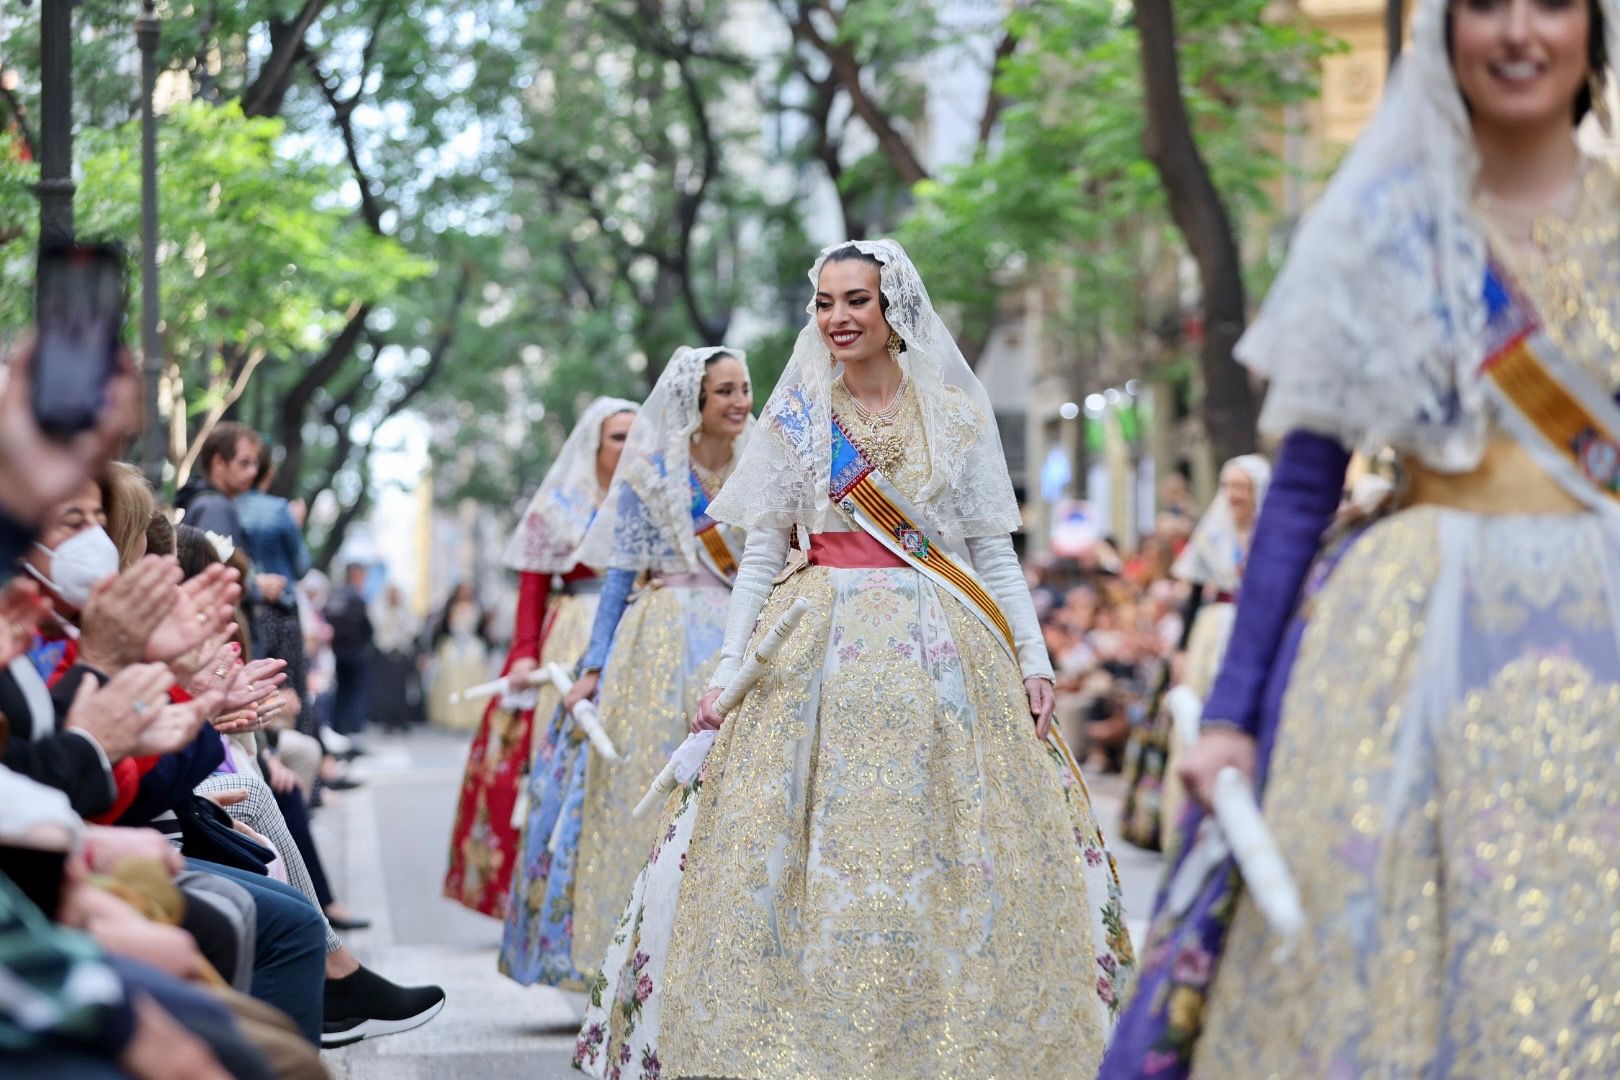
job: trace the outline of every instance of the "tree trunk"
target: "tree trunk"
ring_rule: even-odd
[[[241,103],[244,114],[250,117],[278,116],[294,77],[294,63],[304,49],[305,36],[325,7],[327,0],[306,0],[300,11],[289,20],[272,19],[267,27],[272,50],[254,81],[242,92]]]
[[[304,456],[303,427],[316,392],[337,376],[360,343],[365,331],[365,323],[371,311],[370,303],[352,307],[347,324],[329,343],[326,351],[307,365],[304,373],[283,396],[277,410],[276,438],[285,453],[271,488],[273,494],[291,499],[297,493]]]
[[[1198,147],[1182,95],[1171,0],[1135,0],[1145,91],[1146,126],[1144,148],[1166,192],[1172,217],[1195,261],[1199,277],[1204,323],[1200,362],[1204,385],[1202,408],[1204,425],[1217,459],[1222,461],[1255,449],[1257,405],[1246,371],[1234,360],[1233,350],[1246,325],[1246,299],[1242,263],[1231,220]]]

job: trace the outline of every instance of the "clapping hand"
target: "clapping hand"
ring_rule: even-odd
[[[268,658],[253,661],[244,665],[240,658],[240,646],[234,642],[227,642],[215,650],[211,658],[194,676],[187,687],[194,696],[218,690],[223,695],[219,712],[236,713],[258,705],[274,695],[286,679],[284,660]]]
[[[146,641],[145,658],[185,668],[187,659],[195,656],[200,648],[228,632],[234,621],[237,603],[241,595],[240,576],[235,569],[216,564],[180,585],[174,604]],[[198,664],[187,674],[195,674]]]
[[[81,637],[80,656],[84,663],[109,673],[152,657],[146,656],[149,640],[159,625],[175,608],[182,574],[175,558],[152,555],[144,558],[128,569],[96,585],[80,616]]]
[[[166,704],[140,735],[135,751],[138,756],[155,756],[176,752],[190,744],[206,721],[218,711],[222,697],[218,692],[197,697],[188,702]]]
[[[143,733],[167,702],[165,694],[173,684],[172,675],[160,664],[137,664],[122,669],[103,686],[98,684],[94,676],[86,675],[78,687],[68,713],[66,728],[82,730],[93,737],[111,761],[117,761],[138,751]]]
[[[253,661],[236,669],[232,680],[224,690],[223,711],[232,712],[260,706],[276,695],[280,688],[286,681],[286,660],[273,658],[267,658]]]
[[[246,734],[253,733],[264,727],[265,721],[260,718],[257,708],[245,708],[216,715],[210,722],[217,732],[223,735]]]

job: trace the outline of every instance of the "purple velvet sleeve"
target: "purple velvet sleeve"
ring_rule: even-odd
[[[1297,430],[1284,438],[1256,527],[1241,586],[1232,635],[1218,676],[1204,707],[1204,724],[1234,728],[1254,735],[1258,727],[1264,689],[1282,638],[1296,610],[1300,589],[1338,508],[1350,454],[1335,439]]]

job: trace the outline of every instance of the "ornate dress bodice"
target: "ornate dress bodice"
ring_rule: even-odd
[[[900,398],[892,412],[892,420],[870,415],[861,410],[841,378],[832,383],[831,406],[844,430],[872,463],[908,498],[916,499],[928,477],[928,455],[920,407],[916,393],[908,380],[901,385]]]
[[[1483,194],[1476,197],[1476,209],[1492,251],[1533,305],[1549,338],[1567,358],[1612,393],[1620,388],[1620,214],[1620,176],[1611,164],[1587,160],[1566,194],[1551,210],[1533,217],[1520,217]],[[1466,473],[1442,473],[1409,460],[1406,502],[1442,505],[1479,513],[1549,513],[1579,510],[1582,505],[1547,475],[1528,449],[1494,426],[1480,466]]]
[[[1504,261],[1519,287],[1529,296],[1549,336],[1563,352],[1612,393],[1620,389],[1620,174],[1612,163],[1588,159],[1561,206],[1518,224],[1483,195],[1477,200],[1493,252]]]

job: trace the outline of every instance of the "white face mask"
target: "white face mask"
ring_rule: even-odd
[[[54,550],[36,542],[35,546],[51,557],[50,577],[45,577],[29,566],[30,572],[65,602],[78,610],[84,607],[96,585],[119,572],[119,554],[115,544],[101,526],[93,526],[77,533],[60,543]]]

